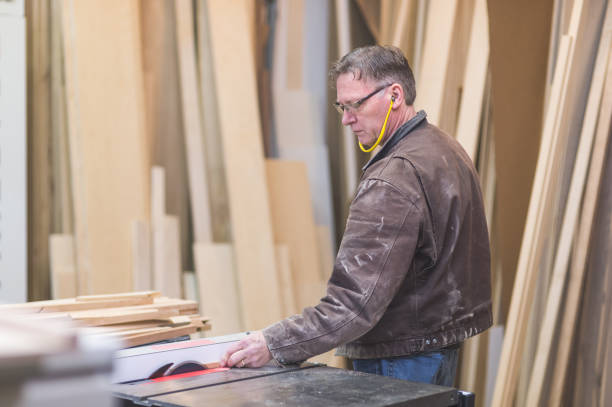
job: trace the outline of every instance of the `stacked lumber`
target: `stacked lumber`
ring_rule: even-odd
[[[75,298],[0,305],[0,313],[18,314],[25,320],[37,321],[62,320],[80,327],[88,327],[83,331],[86,335],[119,340],[124,348],[176,338],[211,329],[207,319],[198,314],[196,302],[162,297],[158,291],[149,292],[135,292],[122,294],[79,296]]]

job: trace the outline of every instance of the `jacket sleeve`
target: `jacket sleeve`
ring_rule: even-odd
[[[410,269],[418,241],[423,218],[413,197],[409,197],[388,182],[377,179],[363,181],[351,205],[345,231],[328,285],[326,295],[317,306],[304,308],[302,313],[285,319],[266,328],[263,332],[272,356],[281,363],[295,363],[327,351],[341,344],[357,339],[375,326],[384,313]]]

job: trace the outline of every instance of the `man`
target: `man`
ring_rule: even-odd
[[[342,115],[342,125],[350,126],[363,148],[381,142],[382,148],[366,165],[350,209],[346,227],[325,296],[318,305],[254,333],[229,350],[221,362],[226,366],[259,367],[273,360],[282,364],[298,362],[338,346],[338,354],[352,359],[355,370],[410,380],[452,386],[456,371],[458,348],[462,341],[487,329],[492,325],[489,240],[478,177],[471,160],[456,141],[428,122],[424,111],[416,112],[413,106],[416,94],[413,74],[401,51],[393,47],[370,46],[353,50],[332,67],[330,75],[336,85],[337,97],[336,107]]]

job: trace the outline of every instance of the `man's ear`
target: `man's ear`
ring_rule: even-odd
[[[401,85],[397,83],[394,83],[391,87],[391,97],[393,101],[393,107],[394,109],[398,107],[404,102],[404,98],[403,89]]]

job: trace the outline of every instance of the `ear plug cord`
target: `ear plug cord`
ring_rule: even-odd
[[[391,100],[389,108],[384,122],[381,131],[377,140],[369,149],[365,149],[361,142],[358,142],[361,150],[366,153],[368,153],[372,151],[378,146],[382,139],[385,132],[387,122],[395,99],[396,98],[392,97]]]

